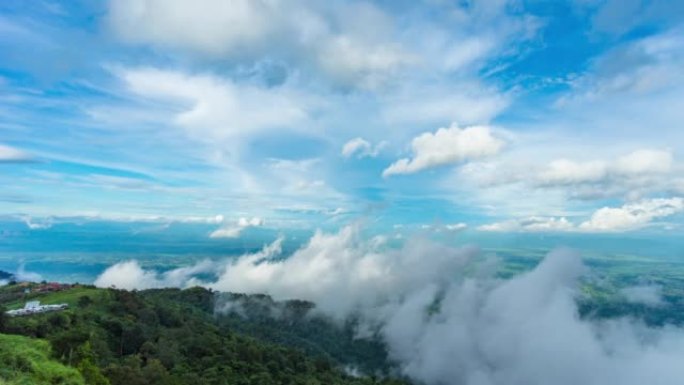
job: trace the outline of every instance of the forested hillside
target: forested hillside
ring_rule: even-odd
[[[301,310],[285,318],[269,318],[262,314],[254,319],[231,312],[224,316],[214,315],[216,293],[201,288],[134,291],[77,287],[57,292],[24,294],[19,288],[10,285],[0,289],[5,307],[19,307],[28,299],[37,299],[45,303],[69,303],[69,310],[22,317],[2,317],[0,324],[3,333],[31,337],[14,340],[14,344],[24,346],[15,352],[40,348],[41,358],[27,368],[60,368],[72,376],[61,379],[35,377],[31,382],[18,382],[26,366],[4,363],[0,376],[9,383],[54,384],[78,384],[81,375],[87,384],[137,385],[160,384],[402,384],[402,380],[390,379],[383,375],[356,377],[346,373],[344,368],[350,365],[354,367],[376,368],[375,374],[388,373],[383,346],[375,342],[355,341],[349,329],[323,320],[303,316],[312,305],[299,301],[281,305],[293,310]],[[240,297],[249,302],[259,303],[259,309],[264,310],[264,297]],[[279,328],[279,322],[291,324],[292,328]],[[11,356],[14,349],[3,351]]]

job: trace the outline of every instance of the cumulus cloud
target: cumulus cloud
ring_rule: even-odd
[[[503,193],[510,189],[523,194],[557,194],[565,200],[570,199],[587,201],[617,197],[629,200],[637,200],[665,194],[680,194],[684,185],[681,169],[676,163],[672,151],[667,149],[640,148],[617,156],[582,160],[569,158],[560,158],[549,161],[532,160],[526,151],[507,158],[469,163],[460,168],[457,174],[461,182],[487,188],[490,192],[497,191]]]
[[[23,151],[16,148],[1,144],[0,145],[0,163],[7,163],[26,162],[31,160],[33,158],[29,154]]]
[[[98,287],[114,287],[127,290],[172,287],[180,287],[192,284],[194,275],[211,272],[215,267],[213,262],[206,260],[192,266],[179,268],[160,273],[152,270],[146,270],[142,268],[138,262],[133,260],[118,263],[108,268],[95,279],[94,285]]]
[[[625,319],[599,320],[579,317],[576,299],[581,295],[580,282],[585,270],[578,254],[568,250],[558,250],[551,253],[534,269],[508,280],[496,278],[496,264],[480,263],[477,249],[457,249],[428,242],[406,242],[401,248],[389,248],[376,240],[362,240],[354,228],[346,228],[335,234],[317,233],[289,258],[273,258],[281,254],[281,238],[260,252],[225,261],[215,280],[201,283],[214,289],[254,293],[268,293],[278,299],[298,298],[316,302],[320,311],[341,319],[353,314],[361,320],[363,327],[377,332],[387,344],[389,354],[404,375],[427,385],[460,384],[469,385],[552,384],[556,385],[617,383],[627,385],[655,384],[678,385],[684,373],[681,361],[684,357],[684,330],[674,327],[650,328],[636,320]],[[182,286],[199,283],[186,273],[197,267],[172,272],[160,273],[143,270],[134,262],[125,262],[108,269],[98,280],[99,286],[157,287],[173,283]]]
[[[242,217],[238,219],[236,224],[232,226],[224,226],[214,231],[210,234],[210,238],[238,238],[244,229],[251,227],[258,227],[263,226],[264,222],[263,218],[256,217],[248,218]]]
[[[630,203],[618,208],[604,207],[598,210],[592,215],[590,219],[580,224],[579,229],[586,231],[620,231],[637,229],[648,225],[655,219],[671,216],[684,210],[684,199],[676,197],[677,198],[645,200],[633,203]]]
[[[251,293],[270,293],[278,299],[305,299],[313,301],[326,313],[342,318],[360,309],[371,308],[387,301],[390,297],[399,295],[427,282],[440,281],[443,269],[458,270],[455,266],[462,266],[478,253],[474,248],[451,249],[421,239],[409,243],[401,250],[383,250],[383,241],[376,239],[366,243],[361,239],[355,227],[346,227],[336,234],[315,233],[309,242],[286,259],[264,261],[262,256],[251,256],[232,261],[210,286],[216,290]],[[431,258],[431,264],[422,263],[425,258]]]
[[[626,204],[620,207],[604,207],[595,211],[588,220],[578,224],[570,222],[566,217],[544,217],[536,216],[520,219],[514,219],[478,226],[479,231],[504,232],[570,232],[574,231],[581,232],[621,232],[641,229],[652,224],[654,220],[670,216],[684,211],[684,199],[677,197],[672,198],[660,198],[640,201]]]
[[[643,325],[625,320],[599,322],[579,319],[575,300],[579,279],[583,270],[578,256],[566,251],[558,251],[551,254],[533,271],[504,282],[468,279],[448,287],[441,296],[439,310],[428,316],[424,310],[431,306],[439,292],[435,287],[415,292],[389,313],[383,332],[390,349],[390,355],[401,362],[404,373],[427,384],[441,384],[450,383],[471,385],[528,384],[602,384],[607,383],[640,384],[644,381],[655,381],[661,384],[677,384],[683,371],[677,362],[684,354],[684,332],[680,329],[649,329]]]
[[[480,159],[497,154],[504,147],[504,141],[493,135],[489,126],[472,126],[460,129],[456,124],[452,124],[449,128],[439,128],[435,133],[424,133],[414,138],[411,144],[413,158],[404,158],[397,161],[383,171],[383,177],[399,174],[411,174],[426,169],[465,161],[473,159]]]
[[[368,141],[360,137],[357,137],[346,142],[343,147],[341,154],[346,158],[354,156],[358,158],[371,157],[376,157],[382,150],[387,144],[387,142],[383,141],[374,146]]]

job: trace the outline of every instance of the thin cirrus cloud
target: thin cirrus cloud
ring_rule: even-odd
[[[296,124],[306,121],[308,114],[303,98],[295,91],[287,88],[269,89],[247,84],[238,84],[230,80],[210,75],[192,75],[173,70],[162,70],[154,68],[143,68],[139,69],[124,69],[115,71],[124,82],[129,91],[141,97],[167,103],[171,114],[170,122],[185,129],[190,136],[201,141],[223,141],[245,137],[251,134],[284,127],[292,128]]]
[[[412,174],[427,169],[477,159],[489,157],[498,154],[504,146],[504,141],[493,135],[491,128],[487,126],[473,126],[462,128],[454,124],[447,128],[440,128],[435,133],[427,132],[414,138],[411,143],[412,157],[400,159],[392,164],[383,171],[383,177],[401,174]]]

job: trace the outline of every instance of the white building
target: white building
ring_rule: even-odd
[[[36,314],[54,311],[59,311],[68,308],[68,304],[41,305],[39,301],[30,301],[25,304],[24,308],[13,310],[7,311],[6,314],[13,316],[20,316]]]

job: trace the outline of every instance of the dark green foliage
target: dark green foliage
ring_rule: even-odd
[[[92,300],[89,295],[84,295],[80,297],[79,296],[78,303],[77,301],[79,307],[84,308],[85,308],[91,305],[93,301]]]
[[[310,302],[296,300],[277,302],[265,295],[248,295],[228,293],[218,294],[216,317],[221,327],[248,335],[258,339],[296,348],[314,356],[325,358],[341,365],[351,366],[367,373],[379,373],[386,375],[391,368],[386,349],[380,338],[356,338],[357,321],[349,320],[340,324],[315,311],[315,305]]]
[[[310,304],[301,301],[288,303],[287,309],[290,319],[234,319],[229,316],[219,322],[214,315],[215,293],[200,287],[184,290],[170,289],[133,292],[111,289],[91,290],[77,298],[67,292],[47,294],[45,300],[49,300],[51,295],[68,298],[76,305],[62,312],[11,318],[7,324],[7,332],[48,339],[52,345],[52,355],[64,364],[78,369],[88,384],[102,385],[193,384],[316,384],[325,385],[348,384],[399,384],[404,383],[391,380],[376,380],[369,377],[357,378],[346,375],[340,368],[341,364],[359,360],[343,361],[342,356],[355,357],[347,350],[364,346],[351,343],[351,334],[325,321],[311,321],[308,330]],[[291,331],[283,332],[279,338],[274,331],[294,319]],[[334,354],[325,353],[326,347],[336,351],[334,339],[339,339],[340,350]],[[261,324],[269,330],[260,335],[254,331],[259,329]],[[384,360],[384,351],[381,346],[378,355]],[[316,345],[316,349],[304,349],[308,345]],[[374,349],[369,349],[367,354],[375,354]],[[244,326],[253,322],[253,326]]]
[[[0,306],[0,333],[4,331],[8,322],[9,318],[9,317],[6,313],[7,309],[3,306]]]

